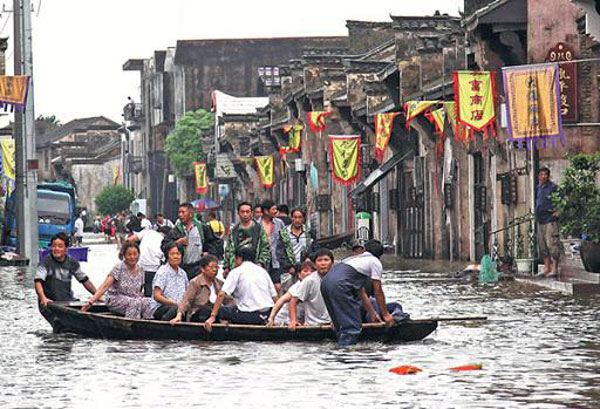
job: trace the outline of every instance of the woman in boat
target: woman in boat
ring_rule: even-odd
[[[206,255],[199,261],[201,274],[191,280],[182,300],[178,305],[178,309],[176,317],[169,322],[173,323],[181,322],[184,317],[187,321],[198,322],[203,322],[209,317],[218,294],[223,284],[216,276],[218,272],[218,259],[212,255]]]
[[[153,281],[153,295],[151,303],[151,308],[155,319],[162,320],[171,320],[176,316],[178,309],[178,304],[183,298],[189,284],[187,273],[180,266],[183,259],[183,248],[172,241],[164,250],[167,263],[161,266],[157,271]]]
[[[120,262],[115,265],[108,275],[103,283],[82,309],[82,311],[86,311],[108,291],[108,295],[106,304],[110,311],[121,314],[124,314],[126,318],[139,319],[148,319],[152,317],[152,313],[150,307],[150,298],[143,297],[144,273],[138,264],[140,253],[139,246],[134,243],[124,243],[119,253]]]
[[[266,325],[270,327],[275,325],[279,326],[288,325],[289,321],[289,303],[295,294],[297,288],[302,280],[316,270],[316,267],[312,261],[308,260],[303,263],[298,274],[299,281],[293,284],[289,289],[275,304],[271,312]],[[303,317],[302,304],[298,304],[298,316]]]

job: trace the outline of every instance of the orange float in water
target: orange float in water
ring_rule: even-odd
[[[482,365],[480,364],[473,364],[469,365],[459,366],[451,368],[449,369],[452,371],[465,371],[478,370],[482,370]]]
[[[404,365],[394,368],[390,369],[389,372],[395,373],[401,375],[406,375],[415,374],[422,371],[420,368],[413,366],[408,365]]]

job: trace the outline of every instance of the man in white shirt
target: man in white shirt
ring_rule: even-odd
[[[316,271],[300,282],[298,286],[293,287],[289,291],[292,296],[289,307],[289,321],[288,328],[293,331],[297,325],[297,305],[301,301],[304,309],[304,323],[309,326],[314,325],[323,325],[331,322],[320,288],[323,277],[328,273],[333,265],[334,257],[331,251],[327,249],[318,249],[314,256],[314,260],[316,267]]]
[[[79,245],[83,242],[82,241],[84,233],[84,223],[82,218],[80,214],[76,220],[74,226],[74,245]]]
[[[205,322],[205,327],[208,331],[212,330],[212,325],[217,319],[240,324],[265,324],[277,298],[275,287],[267,271],[254,263],[255,253],[253,249],[246,247],[242,247],[235,252],[235,262],[236,268],[230,271],[218,295],[210,316]],[[222,306],[226,296],[234,298],[236,306]]]
[[[152,284],[156,273],[158,269],[164,261],[164,254],[161,248],[162,241],[171,229],[167,227],[161,227],[158,232],[151,229],[142,229],[136,232],[126,240],[133,242],[140,242],[140,257],[138,262],[143,271],[145,276],[144,281],[144,297],[151,297],[153,291]]]
[[[137,214],[137,216],[140,220],[142,229],[152,229],[152,224],[148,218],[142,213],[141,212]]]
[[[321,285],[321,291],[331,319],[336,329],[338,338],[338,347],[353,345],[358,341],[362,329],[361,308],[363,304],[373,323],[384,321],[388,327],[394,324],[394,319],[387,309],[385,298],[381,285],[382,273],[383,268],[379,258],[383,253],[383,247],[378,240],[370,240],[365,245],[365,252],[354,255],[333,266],[332,270],[323,278]],[[376,300],[382,314],[382,318],[376,313],[365,291],[365,285],[372,280]]]

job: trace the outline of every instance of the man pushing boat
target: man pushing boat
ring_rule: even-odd
[[[334,265],[330,272],[322,279],[321,290],[326,306],[337,334],[338,346],[342,347],[356,344],[362,331],[361,306],[365,308],[370,317],[372,322],[385,322],[388,327],[393,325],[394,319],[387,309],[385,298],[381,283],[383,267],[379,258],[383,253],[383,246],[378,240],[370,240],[365,244],[363,253],[353,255]],[[381,317],[376,313],[364,287],[372,279],[375,298],[382,313]]]

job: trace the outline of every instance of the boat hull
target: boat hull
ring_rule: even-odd
[[[221,341],[309,341],[313,342],[335,340],[335,334],[328,326],[300,327],[295,331],[291,331],[284,327],[268,327],[257,325],[215,324],[210,332],[205,330],[203,324],[195,323],[179,323],[172,326],[169,322],[150,320],[136,320],[110,315],[105,306],[95,306],[88,312],[79,312],[80,304],[68,304],[54,303],[45,308],[40,306],[43,315],[57,333],[71,333],[87,337],[110,339],[186,340]],[[360,341],[375,341],[391,343],[416,341],[425,338],[437,328],[437,321],[432,320],[416,321],[407,320],[390,328],[367,324],[363,329]]]

